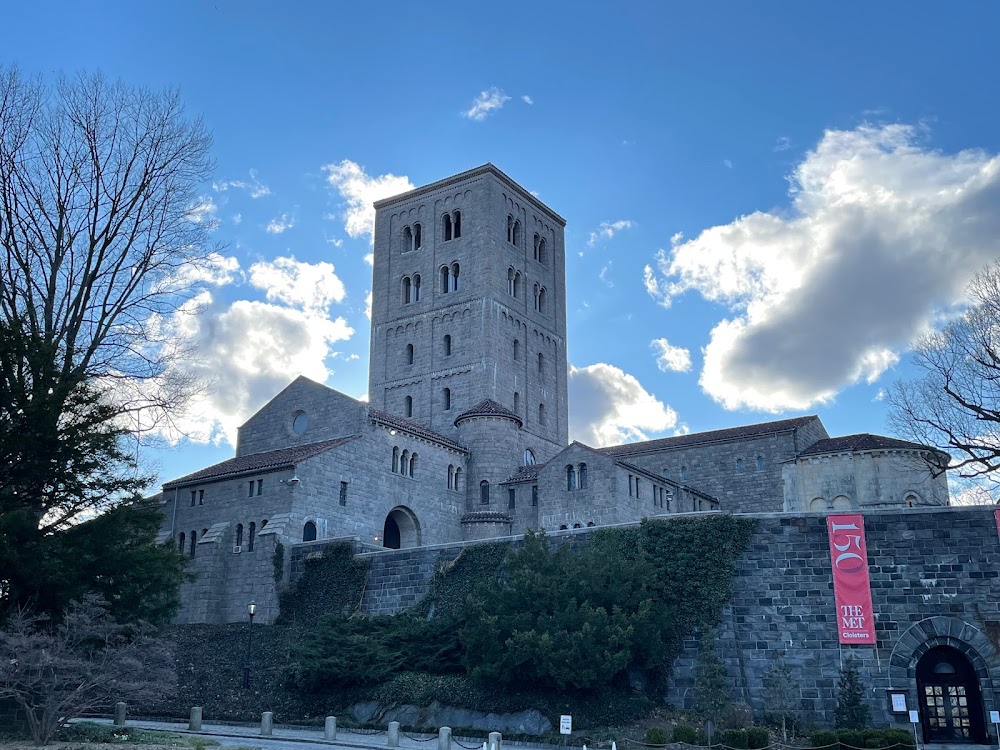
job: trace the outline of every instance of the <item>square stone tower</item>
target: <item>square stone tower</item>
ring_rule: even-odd
[[[457,438],[456,417],[488,398],[515,412],[522,420],[519,451],[530,450],[539,461],[546,460],[567,443],[567,385],[564,220],[490,163],[376,203],[369,393],[371,404],[449,437]]]

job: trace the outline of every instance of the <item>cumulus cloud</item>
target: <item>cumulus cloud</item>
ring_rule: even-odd
[[[242,277],[239,262],[235,257],[226,257],[217,252],[213,252],[201,259],[184,263],[165,283],[164,288],[180,290],[188,290],[194,287],[205,285],[220,286],[230,284]]]
[[[665,337],[652,340],[650,346],[656,356],[657,368],[663,372],[687,372],[691,370],[691,357],[688,349],[671,345]]]
[[[271,219],[265,227],[265,231],[272,234],[281,234],[295,226],[295,219],[289,216],[283,212],[282,216]]]
[[[568,386],[570,403],[574,405],[570,415],[569,432],[571,438],[595,447],[602,447],[627,441],[648,439],[648,433],[660,433],[676,426],[678,421],[676,412],[646,391],[635,377],[610,364],[599,363],[580,368],[570,365]]]
[[[341,279],[336,275],[334,266],[326,262],[313,263],[299,262],[293,257],[278,257],[273,260],[254,263],[249,270],[249,280],[252,285],[265,291],[267,300],[281,302],[300,309],[323,315],[332,303],[344,301],[346,291]]]
[[[173,416],[172,424],[159,425],[159,434],[173,445],[185,436],[194,441],[235,444],[237,427],[299,374],[323,383],[329,376],[326,361],[335,354],[332,347],[336,342],[347,340],[354,332],[342,317],[331,321],[327,317],[264,302],[241,300],[229,306],[217,304],[207,289],[170,317],[159,321],[161,329],[196,352],[198,356],[174,361],[164,378],[196,379],[210,385]]]
[[[664,306],[689,290],[734,312],[715,326],[704,350],[704,367],[699,381],[704,391],[728,409],[751,408],[765,411],[798,410],[829,401],[844,387],[863,380],[873,382],[898,360],[899,353],[934,321],[936,311],[963,302],[963,289],[976,271],[1000,254],[1000,158],[976,149],[948,154],[923,146],[918,128],[898,124],[879,127],[864,125],[849,131],[828,131],[790,175],[790,210],[756,213],[707,229],[691,240],[679,239],[657,255],[657,273],[648,266],[643,279],[648,292]]]
[[[606,220],[600,224],[597,230],[591,232],[587,243],[591,248],[599,241],[603,239],[608,240],[612,239],[618,232],[632,228],[635,224],[630,220],[623,219],[612,222]]]
[[[327,174],[327,183],[338,192],[346,205],[342,215],[345,230],[351,238],[356,238],[365,235],[373,242],[375,214],[373,202],[412,190],[414,186],[406,176],[399,176],[389,173],[376,176],[369,176],[363,167],[351,160],[344,160],[337,164],[328,164],[322,168]]]
[[[481,92],[475,99],[469,109],[462,112],[462,116],[477,122],[483,121],[496,111],[499,111],[510,98],[499,89],[494,86]]]
[[[261,182],[258,178],[256,170],[251,169],[249,172],[249,180],[225,180],[213,183],[212,188],[218,192],[224,192],[232,188],[246,190],[251,198],[255,199],[269,195],[271,192],[268,186]]]

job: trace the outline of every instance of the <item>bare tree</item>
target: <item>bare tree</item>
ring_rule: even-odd
[[[890,421],[897,432],[923,444],[936,446],[950,453],[953,458],[950,468],[963,478],[992,478],[1000,467],[1000,260],[979,273],[967,289],[971,305],[965,313],[939,331],[929,334],[919,341],[914,351],[914,362],[923,373],[918,379],[895,383],[889,394]]]
[[[47,744],[57,730],[73,718],[107,708],[119,700],[135,703],[156,699],[170,693],[176,685],[171,652],[162,642],[148,636],[142,627],[122,625],[115,622],[99,598],[91,596],[70,606],[59,624],[52,628],[45,617],[35,617],[23,611],[14,614],[0,634],[0,699],[11,699],[24,711],[35,745]]]
[[[193,385],[167,377],[169,361],[181,354],[161,321],[185,301],[184,288],[193,265],[206,258],[207,226],[196,210],[197,190],[210,174],[210,138],[201,120],[187,118],[177,91],[154,92],[109,82],[99,75],[64,78],[53,86],[25,78],[17,69],[0,69],[0,515],[24,510],[44,534],[64,529],[84,515],[109,506],[131,493],[137,483],[84,482],[88,474],[129,474],[128,456],[120,451],[103,463],[76,449],[77,441],[97,430],[111,436],[106,448],[130,433],[121,418],[140,409],[147,421],[168,412]]]

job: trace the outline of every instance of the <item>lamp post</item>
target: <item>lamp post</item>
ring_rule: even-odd
[[[247,653],[245,663],[243,670],[243,689],[250,689],[250,669],[252,650],[251,651],[252,637],[252,624],[256,609],[256,605],[255,601],[251,601],[247,606],[247,611],[249,619],[247,646]]]

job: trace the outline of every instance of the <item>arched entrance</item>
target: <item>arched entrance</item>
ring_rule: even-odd
[[[386,518],[383,530],[383,547],[392,549],[409,548],[421,545],[421,532],[419,523],[412,511],[404,506],[398,506],[391,511]]]
[[[937,646],[930,649],[919,659],[916,669],[918,696],[924,741],[928,743],[986,743],[986,738],[983,704],[979,682],[975,669],[966,656],[956,649],[949,646]]]

